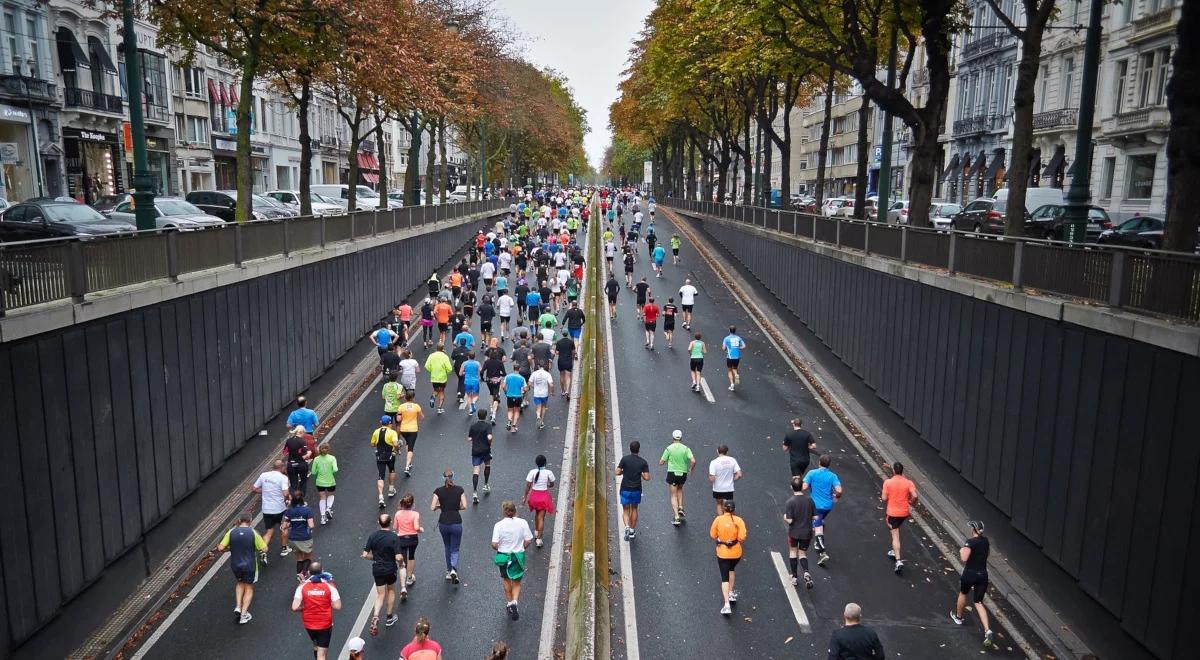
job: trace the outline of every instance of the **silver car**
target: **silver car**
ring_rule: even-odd
[[[310,197],[312,213],[316,216],[344,214],[346,206],[314,192],[310,192]],[[279,202],[294,210],[299,210],[301,197],[300,192],[295,190],[276,190],[265,193],[266,197]]]
[[[218,217],[207,214],[195,206],[178,197],[156,197],[154,201],[155,205],[156,227],[160,229],[176,229],[180,231],[189,231],[226,225],[225,221]],[[121,220],[136,225],[136,219],[132,201],[126,201],[117,205],[109,216],[114,220]]]

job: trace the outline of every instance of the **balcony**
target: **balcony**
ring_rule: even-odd
[[[1149,106],[1128,111],[1105,119],[1102,126],[1105,137],[1110,138],[1129,137],[1154,132],[1160,132],[1164,133],[1169,129],[1170,117],[1168,109],[1164,106]]]
[[[121,97],[77,88],[67,87],[64,90],[64,106],[70,108],[78,108],[118,114],[123,112],[123,101]]]
[[[1063,108],[1055,110],[1038,113],[1033,116],[1032,121],[1032,127],[1035,132],[1051,131],[1059,129],[1074,129],[1077,125],[1078,108]]]
[[[1172,6],[1147,15],[1142,16],[1132,21],[1133,33],[1129,39],[1130,43],[1144,41],[1167,32],[1174,32],[1176,23],[1175,14],[1176,8]]]
[[[987,132],[1002,131],[1007,129],[1010,115],[1004,114],[989,115],[985,114],[954,121],[953,129],[953,137],[962,137],[980,134]]]
[[[35,101],[51,103],[57,99],[57,89],[56,85],[41,79],[5,74],[0,74],[0,91],[23,100],[28,97]]]
[[[970,42],[963,46],[961,52],[961,59],[965,60],[981,56],[1008,45],[1011,36],[1006,32],[1002,31],[993,31],[992,33]]]

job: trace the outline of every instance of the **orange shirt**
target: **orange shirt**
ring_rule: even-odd
[[[448,324],[451,316],[453,312],[453,308],[446,302],[440,302],[435,308],[434,312],[438,323],[441,324]]]
[[[886,515],[892,517],[907,517],[910,513],[910,498],[916,498],[916,491],[915,484],[909,479],[902,475],[894,475],[883,483],[881,498],[886,501]]]
[[[457,287],[461,286],[462,282],[462,275],[457,271],[453,271],[450,276],[450,283],[452,287]]]
[[[716,557],[727,559],[741,558],[743,551],[742,546],[747,537],[747,529],[742,518],[735,515],[723,514],[715,518],[710,528],[710,537],[715,540],[724,542],[736,539],[739,542],[730,547],[722,543],[716,545]]]

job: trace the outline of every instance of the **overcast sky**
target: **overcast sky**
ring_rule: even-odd
[[[653,0],[497,0],[495,8],[509,17],[517,29],[532,37],[520,47],[526,58],[538,67],[552,67],[569,78],[577,100],[587,112],[590,131],[585,138],[585,147],[591,164],[598,168],[610,138],[608,127],[608,107],[616,98],[620,74],[626,67],[629,49],[643,26],[643,22],[654,4]]]

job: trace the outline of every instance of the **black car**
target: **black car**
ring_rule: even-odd
[[[952,228],[961,231],[971,231],[979,233],[1003,234],[1005,223],[1003,213],[995,209],[995,200],[990,198],[980,198],[970,202],[952,218]]]
[[[136,227],[126,222],[107,218],[91,207],[73,202],[39,201],[13,205],[0,214],[0,241],[9,242],[75,236],[87,236],[136,231]]]
[[[1135,216],[1114,227],[1101,232],[1097,241],[1102,244],[1127,246],[1154,249],[1161,249],[1164,232],[1165,222],[1163,218],[1155,216]]]
[[[1048,204],[1039,207],[1030,214],[1025,225],[1025,236],[1055,240],[1064,240],[1067,236],[1068,228],[1064,220],[1067,205],[1057,204]],[[1089,206],[1086,230],[1086,242],[1096,242],[1103,231],[1112,227],[1112,222],[1106,211],[1098,206]]]
[[[222,190],[220,191],[194,191],[187,194],[185,200],[210,215],[218,216],[227,222],[235,222],[235,215],[237,192],[232,190]],[[252,215],[254,220],[273,219],[279,219],[291,217],[291,213],[264,202],[252,204]]]

